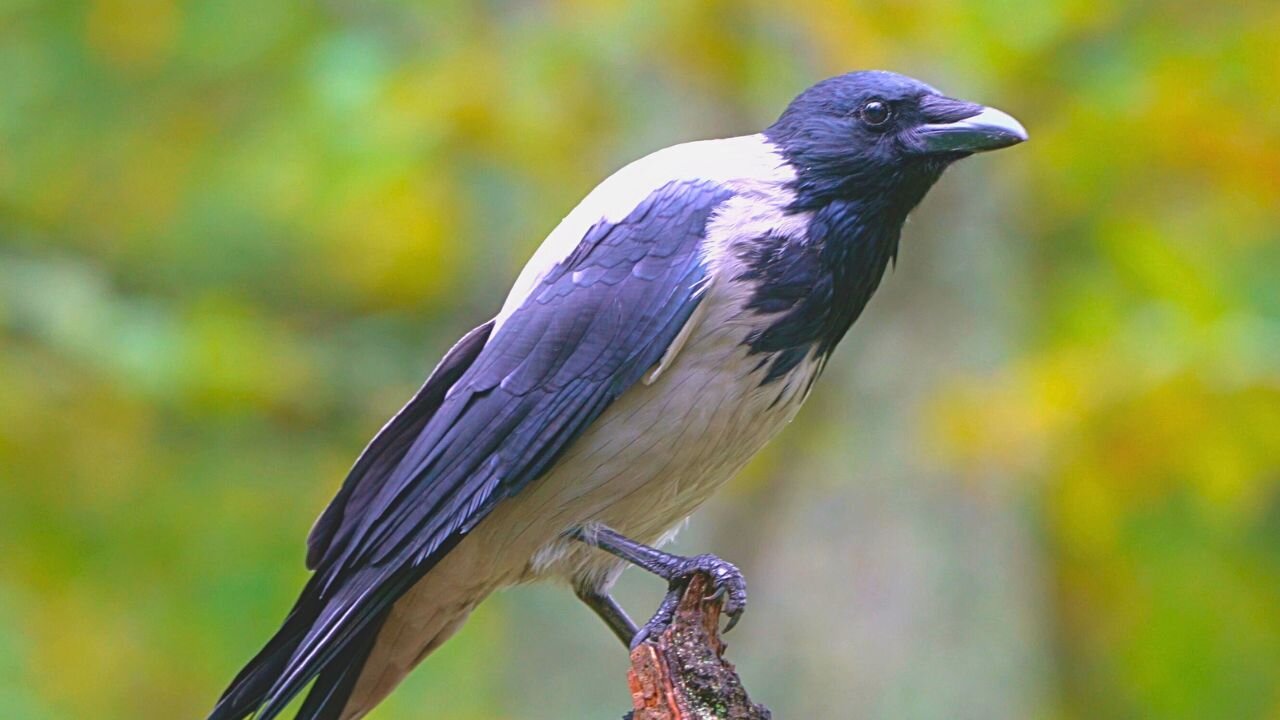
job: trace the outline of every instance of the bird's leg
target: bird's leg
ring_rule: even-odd
[[[638,632],[638,628],[626,612],[609,593],[593,588],[575,587],[575,594],[579,599],[596,613],[622,642],[626,646],[630,647]]]
[[[712,598],[725,597],[723,612],[730,618],[724,632],[729,631],[738,621],[746,605],[747,597],[745,580],[736,566],[713,555],[707,554],[687,557],[670,554],[627,538],[602,525],[593,525],[587,528],[577,528],[568,535],[592,547],[600,549],[668,581],[668,592],[654,616],[637,631],[629,644],[632,649],[648,638],[661,633],[669,624],[689,577],[698,572],[704,572],[711,577],[715,589]]]

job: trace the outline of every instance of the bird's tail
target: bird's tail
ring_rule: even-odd
[[[342,653],[329,662],[317,677],[295,720],[340,720],[364,668],[388,613],[384,613],[356,636]]]
[[[311,600],[305,591],[279,630],[236,676],[218,701],[207,720],[241,720],[256,713],[268,699],[280,678],[288,672],[297,650],[313,627],[323,604]],[[386,614],[385,612],[363,628],[321,669],[295,720],[338,720],[373,646]],[[258,720],[270,720],[260,715]]]
[[[315,611],[308,608],[305,599],[300,599],[291,611],[282,626],[258,653],[240,671],[218,701],[208,720],[240,720],[254,713],[265,700],[276,680],[285,670],[294,652],[305,636],[314,619]]]

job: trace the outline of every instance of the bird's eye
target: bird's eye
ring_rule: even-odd
[[[870,100],[863,105],[860,111],[860,116],[864,123],[870,126],[880,126],[886,123],[891,117],[891,109],[887,102],[879,100]]]

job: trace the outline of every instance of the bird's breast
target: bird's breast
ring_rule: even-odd
[[[525,499],[530,525],[549,519],[550,529],[556,532],[583,523],[600,522],[642,542],[655,543],[705,501],[714,490],[740,470],[760,448],[794,417],[817,370],[817,363],[806,363],[782,383],[765,383],[759,356],[750,355],[737,328],[708,327],[694,335],[671,365],[652,385],[636,385],[608,410]]]
[[[750,293],[721,277],[711,285],[686,338],[652,381],[639,383],[626,392],[580,437],[549,473],[499,510],[504,528],[515,526],[526,544],[508,554],[533,558],[524,571],[525,577],[548,574],[577,576],[606,569],[607,557],[558,539],[567,528],[596,521],[643,542],[656,544],[754,456],[797,412],[821,367],[820,359],[808,356],[784,377],[769,379],[769,359],[752,349],[747,339],[767,321],[744,305]]]

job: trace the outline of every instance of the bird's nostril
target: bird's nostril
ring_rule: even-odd
[[[940,95],[928,95],[921,99],[919,104],[921,112],[926,122],[931,123],[948,123],[968,118],[978,114],[985,108],[981,105]]]

